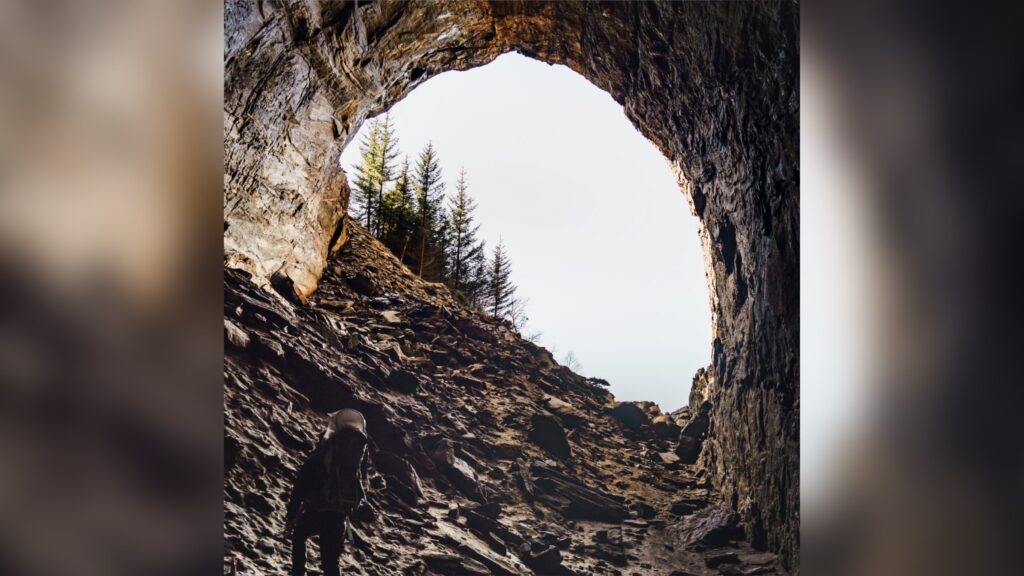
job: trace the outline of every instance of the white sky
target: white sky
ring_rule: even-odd
[[[707,287],[695,221],[663,155],[636,130],[610,96],[564,66],[552,66],[515,54],[505,54],[489,65],[464,72],[447,72],[426,82],[391,109],[401,150],[412,159],[432,139],[450,192],[460,167],[465,166],[470,193],[477,201],[481,236],[491,248],[501,235],[508,249],[519,296],[528,299],[529,331],[543,330],[540,343],[554,350],[559,360],[571,349],[582,364],[582,374],[606,379],[619,400],[652,400],[668,411],[686,404],[694,371],[710,362],[711,326]],[[342,164],[352,176],[362,134],[342,154]]]

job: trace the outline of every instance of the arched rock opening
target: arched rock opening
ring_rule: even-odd
[[[636,126],[667,157],[696,216],[705,257],[713,317],[712,436],[702,458],[716,487],[745,518],[754,540],[796,562],[799,548],[799,391],[798,10],[795,2],[707,3],[639,2],[633,3],[452,1],[355,3],[318,0],[230,0],[225,4],[225,241],[226,265],[248,269],[258,280],[287,275],[301,297],[314,291],[330,250],[343,235],[348,188],[337,158],[366,118],[381,113],[433,74],[483,65],[513,49],[545,62],[565,64],[611,94]]]

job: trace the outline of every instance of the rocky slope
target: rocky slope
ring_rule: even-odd
[[[349,405],[365,412],[372,440],[371,495],[377,511],[355,521],[356,544],[343,554],[343,570],[356,574],[782,574],[774,555],[751,549],[737,515],[717,499],[701,469],[681,463],[674,452],[680,428],[689,425],[687,409],[664,415],[649,403],[616,403],[606,388],[559,365],[546,350],[522,339],[509,328],[460,306],[442,286],[421,281],[355,224],[345,250],[330,262],[319,291],[303,306],[256,287],[244,272],[225,269],[225,573],[287,574],[288,547],[281,537],[285,500],[296,469],[323,429],[325,413]]]

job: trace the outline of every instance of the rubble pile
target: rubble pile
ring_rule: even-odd
[[[354,541],[341,557],[343,574],[399,574],[782,574],[777,558],[749,546],[739,517],[714,495],[704,473],[676,455],[680,432],[690,427],[689,410],[664,414],[652,403],[617,403],[605,387],[559,365],[548,351],[521,338],[508,326],[458,304],[443,286],[420,281],[362,229],[354,224],[347,247],[331,262],[318,290],[304,306],[255,285],[244,271],[225,269],[225,574],[287,574],[290,550],[282,535],[286,500],[297,469],[323,429],[326,414],[343,407],[359,408],[367,417],[371,459],[370,489],[373,509],[352,521]],[[316,545],[310,547],[310,566],[316,562]]]

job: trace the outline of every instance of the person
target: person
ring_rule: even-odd
[[[305,572],[306,541],[315,534],[319,539],[323,576],[339,576],[339,559],[343,550],[349,515],[367,504],[368,442],[365,417],[355,409],[342,409],[330,415],[327,428],[321,440],[299,470],[287,508],[285,534],[292,539],[292,576],[303,576]]]

